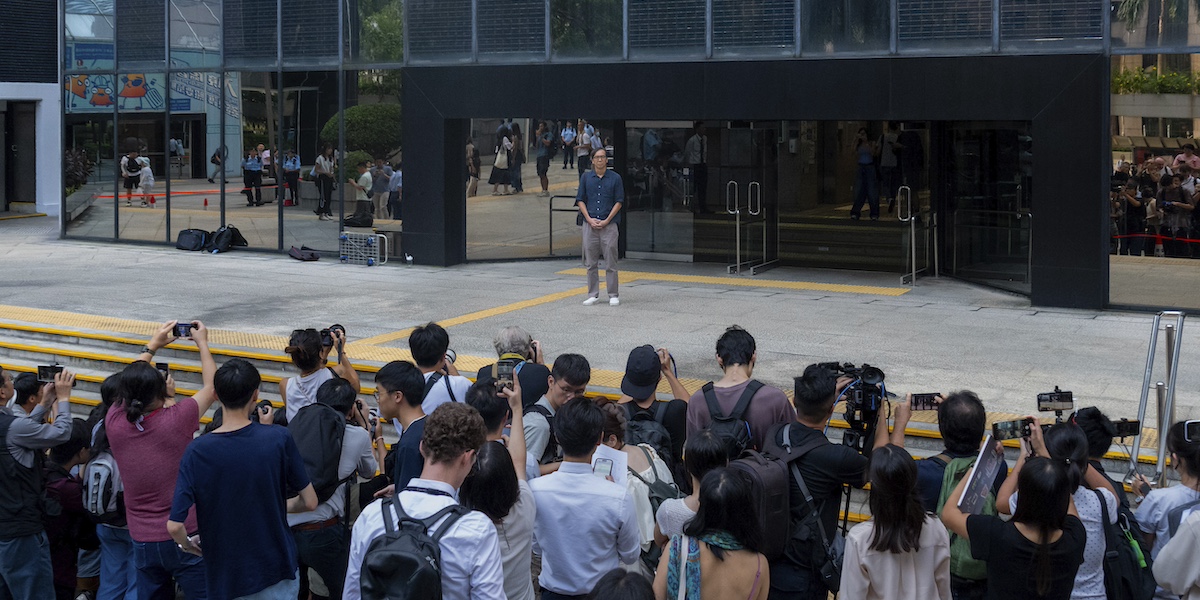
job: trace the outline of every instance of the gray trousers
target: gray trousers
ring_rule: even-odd
[[[606,290],[609,298],[618,296],[618,250],[619,228],[615,222],[611,222],[600,230],[596,230],[586,223],[582,227],[583,259],[587,270],[588,292],[589,297],[599,297],[599,281],[598,270],[602,257],[606,274]]]

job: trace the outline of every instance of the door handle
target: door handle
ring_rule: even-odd
[[[740,202],[738,184],[735,180],[731,180],[727,182],[726,193],[726,209],[728,214],[736,214],[740,213],[739,200]]]

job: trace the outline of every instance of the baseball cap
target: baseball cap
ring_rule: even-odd
[[[635,399],[640,400],[653,397],[661,376],[661,361],[654,347],[650,345],[643,345],[632,350],[628,358],[624,376],[620,388],[623,393]]]

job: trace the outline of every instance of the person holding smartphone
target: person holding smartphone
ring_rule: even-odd
[[[1172,538],[1168,515],[1173,508],[1200,501],[1200,435],[1188,438],[1187,422],[1181,421],[1171,426],[1167,434],[1167,448],[1170,453],[1170,464],[1180,475],[1180,485],[1151,490],[1150,482],[1142,475],[1137,475],[1132,487],[1140,505],[1136,513],[1138,524],[1151,547],[1151,554],[1155,559]],[[1155,598],[1166,599],[1177,598],[1159,586]]]

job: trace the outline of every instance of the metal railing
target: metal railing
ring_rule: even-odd
[[[911,260],[908,272],[901,276],[901,284],[907,277],[911,286],[915,287],[916,276],[921,272],[929,272],[930,255],[932,251],[933,265],[932,274],[936,279],[940,270],[939,258],[936,246],[937,242],[937,215],[931,208],[924,211],[918,210],[914,213],[912,191],[907,185],[897,188],[897,217],[899,221],[909,224],[908,255],[906,261]],[[918,255],[916,226],[922,215],[926,215],[928,222],[924,225],[925,237],[925,267],[918,268]]]
[[[778,265],[779,223],[776,218],[776,251],[774,259],[768,257],[768,236],[770,220],[764,212],[761,182],[751,181],[747,186],[746,203],[743,207],[741,200],[740,187],[736,180],[729,180],[726,185],[726,213],[735,216],[735,262],[727,266],[727,273],[740,275],[746,269],[752,276]],[[742,238],[743,212],[762,221],[762,255],[757,259],[750,257],[748,248],[745,261],[742,254]],[[752,221],[748,221],[747,225],[753,225]]]
[[[1028,224],[1025,283],[1030,283],[1032,274],[1033,216],[1031,211],[995,210],[957,209],[952,213],[952,225],[951,232],[954,237],[952,248],[952,273],[959,273],[958,253],[960,242],[959,232],[961,228],[999,230],[1007,232],[1007,252],[1009,256],[1013,256],[1013,234],[1020,232],[1022,228],[1017,228],[995,225],[974,224],[960,225],[959,220],[960,213],[967,215],[991,215],[1015,217],[1019,221],[1023,220]]]
[[[1178,311],[1163,311],[1154,316],[1138,410],[1138,420],[1143,423],[1146,415],[1159,333],[1162,323],[1163,317],[1175,317],[1175,323],[1166,324],[1166,373],[1168,384],[1161,381],[1155,383],[1157,402],[1157,421],[1158,443],[1156,464],[1153,482],[1160,487],[1166,485],[1167,432],[1175,420],[1174,403],[1185,313]],[[1130,469],[1126,477],[1126,482],[1132,482],[1137,472],[1138,457],[1141,447],[1141,435],[1135,436],[1130,456]]]
[[[569,212],[579,214],[579,210],[575,203],[576,195],[554,195],[549,197],[548,206],[548,256],[555,256],[553,248],[553,241],[554,237],[553,230],[553,214],[556,212]],[[573,202],[571,208],[554,208],[554,200],[559,198],[569,199]]]

